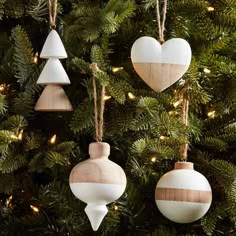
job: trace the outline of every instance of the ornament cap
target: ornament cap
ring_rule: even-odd
[[[94,142],[89,145],[89,154],[91,159],[102,158],[108,158],[108,157],[110,154],[110,145],[108,143],[102,142]]]
[[[194,169],[193,164],[192,162],[176,162],[174,168],[175,170],[182,169],[186,169],[193,170]]]

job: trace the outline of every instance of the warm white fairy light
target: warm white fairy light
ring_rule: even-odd
[[[6,199],[6,206],[10,206],[11,204],[11,202],[13,198],[12,194],[10,197]]]
[[[111,98],[111,96],[107,95],[104,96],[104,101],[110,100]]]
[[[30,208],[35,212],[38,213],[40,211],[38,207],[31,205],[30,204]]]
[[[206,8],[208,9],[207,10],[210,12],[214,11],[215,10],[214,7],[210,6]]]
[[[162,136],[164,135],[160,136],[159,140],[160,139],[161,140],[165,140],[169,138],[166,136]]]
[[[130,92],[128,94],[129,99],[133,100],[134,98],[135,100],[135,95]]]
[[[14,135],[16,134],[11,134],[10,137],[15,140],[18,140],[18,136]]]
[[[205,68],[203,69],[204,73],[208,74],[212,72],[207,68]]]
[[[175,115],[180,114],[176,111],[173,110],[168,112],[170,116],[171,115]]]
[[[55,144],[56,142],[57,136],[58,135],[54,134],[49,141],[51,144]]]
[[[122,67],[113,67],[112,70],[113,73],[115,73],[119,71],[125,69]]]
[[[116,212],[119,208],[117,205],[114,205],[114,209]]]
[[[180,100],[175,102],[174,101],[173,105],[175,108],[182,102]]]
[[[155,157],[151,157],[150,161],[151,159],[151,162],[155,163],[157,158]]]
[[[23,130],[21,130],[18,136],[18,140],[22,140],[23,138]]]
[[[4,91],[6,88],[6,84],[1,84],[0,87],[0,92]]]
[[[33,59],[33,63],[36,64],[38,63],[38,52],[34,55]]]
[[[215,111],[213,110],[214,111],[209,111],[207,114],[209,118],[214,118],[215,116]]]

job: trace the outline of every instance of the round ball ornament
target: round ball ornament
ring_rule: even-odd
[[[205,177],[201,174],[193,169],[193,163],[189,162],[176,162],[174,170],[168,172],[161,177],[157,184],[155,194],[155,198],[157,206],[160,211],[165,217],[174,222],[179,223],[190,223],[200,219],[202,217],[203,217],[210,207],[212,200],[212,193],[210,185]]]
[[[103,219],[108,211],[106,205],[118,199],[123,193],[126,187],[126,176],[123,170],[120,166],[113,162],[108,159],[110,152],[110,147],[108,143],[100,142],[94,142],[89,145],[89,151],[90,157],[89,159],[78,164],[72,169],[69,180],[71,190],[76,197],[87,204],[85,211],[89,219],[91,224],[94,231],[97,231]]]
[[[190,64],[192,55],[190,46],[187,41],[181,38],[175,38],[168,40],[163,44],[161,45],[156,39],[151,37],[143,36],[135,41],[132,47],[131,52],[131,59],[135,70],[139,76],[143,79],[146,84],[156,92],[160,92],[164,90],[169,87],[181,78],[187,70]]]

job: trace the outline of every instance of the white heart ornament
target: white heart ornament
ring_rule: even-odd
[[[190,64],[192,55],[190,46],[186,40],[179,38],[174,38],[167,41],[162,45],[155,39],[147,36],[143,36],[135,41],[132,47],[131,52],[131,57],[132,63],[135,69],[138,74],[144,81],[147,85],[157,92],[160,92],[164,90],[169,87],[177,81],[184,75],[188,68]]]

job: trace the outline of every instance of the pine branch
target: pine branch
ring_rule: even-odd
[[[31,42],[30,42],[26,32],[21,26],[16,26],[12,31],[12,36],[14,40],[15,47],[14,60],[14,67],[16,75],[15,75],[18,80],[17,81],[22,85],[30,78],[31,74],[33,71],[33,60],[32,62],[33,56],[33,51],[32,47]]]

